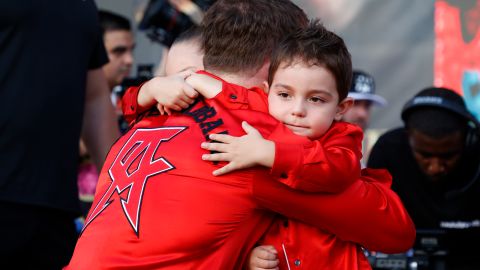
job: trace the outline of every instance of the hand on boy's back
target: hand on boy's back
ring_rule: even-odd
[[[205,154],[202,157],[203,160],[212,161],[225,161],[229,163],[223,167],[214,171],[213,174],[217,176],[225,174],[236,170],[253,167],[258,165],[272,168],[275,155],[275,146],[274,142],[264,139],[257,129],[256,129],[244,121],[242,123],[242,127],[246,133],[245,135],[239,137],[223,134],[212,134],[208,137],[215,142],[203,142],[201,145],[202,148],[208,150],[217,152],[219,153]]]
[[[274,270],[279,269],[279,261],[277,255],[277,250],[272,246],[266,245],[256,247],[251,251],[249,259],[248,270]]]

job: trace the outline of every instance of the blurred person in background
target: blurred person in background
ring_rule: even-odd
[[[133,34],[131,28],[130,21],[126,18],[118,14],[107,11],[101,10],[99,14],[100,25],[102,30],[104,45],[107,51],[109,62],[102,68],[105,73],[110,90],[116,86],[121,84],[124,79],[129,76],[134,60],[133,52],[135,45]]]
[[[5,232],[0,249],[0,269],[60,269],[69,261],[78,235],[75,230],[74,218],[80,213],[76,180],[79,153],[78,144],[81,133],[97,167],[101,167],[109,148],[118,135],[106,80],[101,67],[107,62],[97,18],[97,9],[93,1],[69,1],[53,0],[46,3],[39,1],[1,1],[0,9],[0,98],[3,102],[0,123],[0,161],[1,165],[0,176],[0,231]]]
[[[117,92],[113,91],[115,87],[120,87],[125,78],[129,76],[134,61],[133,52],[135,45],[130,23],[128,19],[120,15],[108,11],[100,10],[98,14],[105,48],[106,49],[109,62],[102,67],[111,93],[111,100],[116,109],[118,123],[120,130],[127,126],[123,119],[121,109],[121,96],[117,96]],[[80,162],[78,170],[78,180],[79,194],[83,217],[87,214],[93,200],[93,197],[98,179],[98,171],[89,154],[83,141],[80,140]]]
[[[479,126],[477,121],[467,109],[462,97],[450,89],[432,87],[421,91],[405,104],[402,114],[405,126],[388,132],[381,136],[373,148],[368,163],[368,167],[388,169],[393,177],[392,189],[397,192],[415,223],[417,231],[417,243],[414,250],[432,255],[428,269],[480,269],[477,246],[480,239],[480,159]]]
[[[133,52],[135,47],[135,43],[130,22],[126,17],[107,11],[101,10],[99,13],[99,19],[102,32],[104,45],[106,49],[109,61],[109,62],[102,67],[109,87],[112,92],[111,96],[113,105],[116,107],[119,120],[120,127],[122,123],[121,100],[121,92],[115,91],[115,87],[124,88],[120,86],[125,79],[130,75],[134,60]]]
[[[360,126],[364,132],[364,136],[362,150],[363,152],[362,165],[366,164],[370,148],[370,144],[367,129],[369,126],[372,105],[383,107],[387,105],[387,101],[382,97],[374,93],[376,89],[374,77],[362,70],[354,70],[353,75],[352,84],[348,96],[354,99],[354,105],[343,115],[342,120]]]
[[[354,106],[349,110],[345,114],[342,119],[347,122],[355,124],[361,127],[365,131],[368,127],[370,119],[371,110],[371,106],[374,105],[383,107],[387,105],[387,101],[382,97],[375,94],[375,82],[373,76],[365,72],[358,70],[354,70],[352,84],[348,96],[354,99]]]

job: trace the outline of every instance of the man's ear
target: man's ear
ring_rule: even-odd
[[[335,116],[335,120],[339,121],[341,120],[343,115],[352,107],[354,103],[354,99],[350,97],[346,97],[345,99],[340,102],[337,106],[337,111]]]
[[[263,81],[262,85],[260,87],[263,89],[264,93],[268,94],[269,90],[269,85],[267,81]]]

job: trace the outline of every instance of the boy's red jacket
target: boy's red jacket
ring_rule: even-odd
[[[348,240],[356,240],[367,245],[384,247],[388,249],[399,249],[411,244],[414,234],[413,225],[398,198],[388,188],[389,183],[371,182],[361,178],[340,194],[318,194],[306,195],[270,179],[268,170],[257,168],[245,170],[214,178],[212,171],[220,166],[199,159],[204,152],[199,145],[210,133],[227,132],[233,135],[243,135],[240,122],[245,119],[254,126],[267,138],[276,134],[284,134],[285,141],[304,143],[306,139],[294,135],[270,116],[259,111],[243,110],[250,108],[251,99],[258,97],[257,106],[263,106],[257,92],[251,90],[246,98],[241,92],[221,93],[213,99],[199,102],[181,114],[170,117],[146,114],[123,136],[112,147],[101,173],[93,205],[71,261],[67,269],[240,269],[249,252],[271,223],[273,215],[262,209],[269,208],[286,215],[301,219],[315,226],[330,228],[338,227],[338,232]],[[267,198],[276,192],[284,198]]]

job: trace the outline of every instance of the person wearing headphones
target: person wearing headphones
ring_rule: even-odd
[[[416,254],[424,251],[429,259],[424,269],[480,269],[480,260],[478,260],[478,244],[480,240],[480,161],[479,123],[468,110],[462,97],[450,89],[431,87],[421,91],[405,104],[401,115],[405,126],[388,132],[380,137],[373,148],[368,161],[368,167],[388,169],[393,177],[392,189],[398,193],[416,226],[417,233]]]

